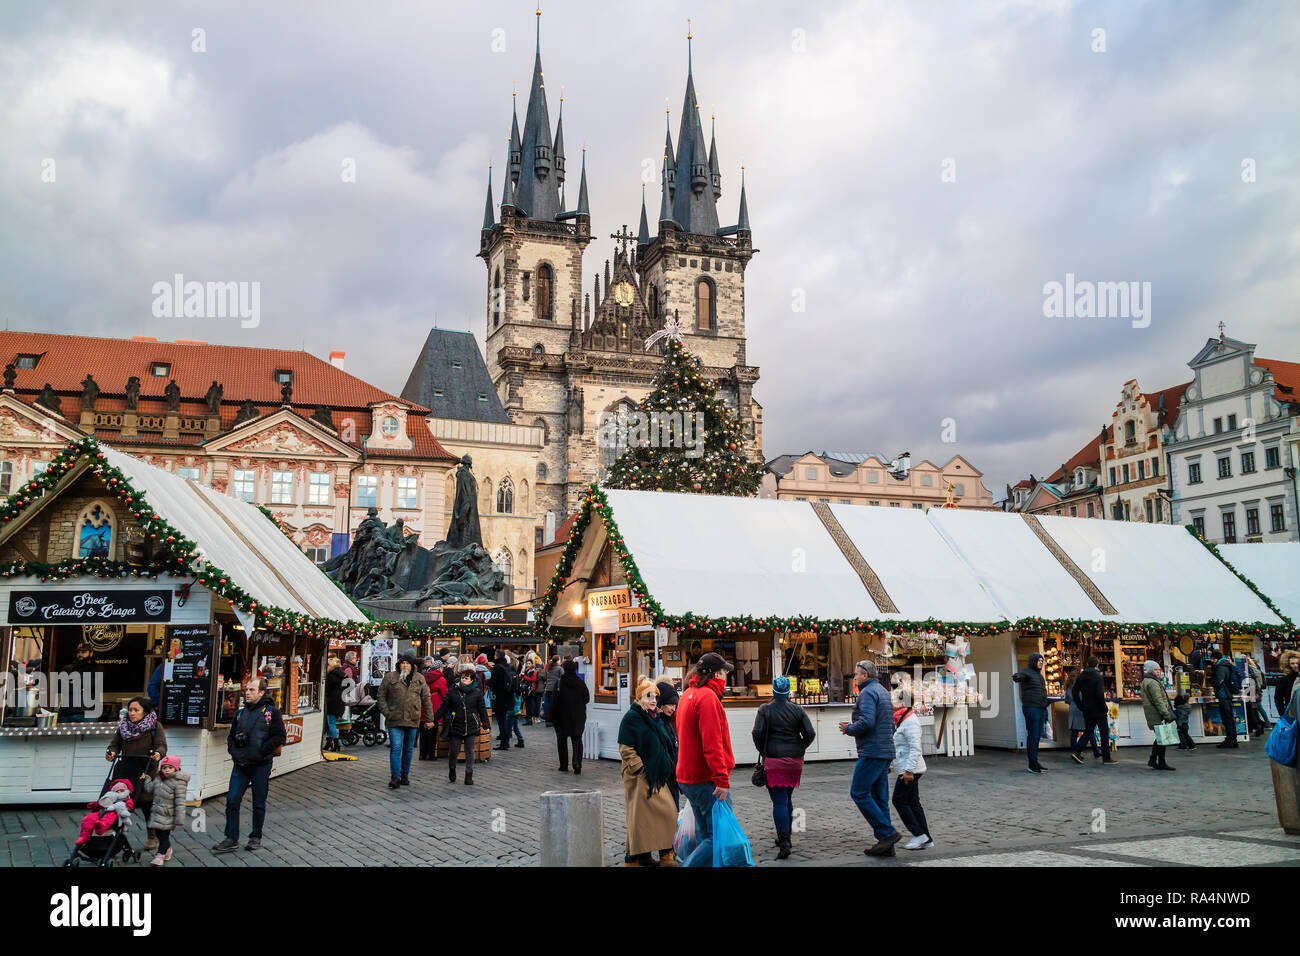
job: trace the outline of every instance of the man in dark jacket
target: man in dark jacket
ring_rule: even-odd
[[[1233,695],[1239,680],[1236,676],[1236,669],[1231,659],[1226,654],[1222,654],[1215,663],[1213,669],[1213,683],[1221,721],[1224,727],[1225,740],[1216,746],[1220,748],[1233,749],[1238,748],[1237,727],[1233,703]]]
[[[1111,753],[1108,713],[1104,681],[1098,667],[1098,660],[1095,656],[1089,658],[1084,669],[1072,688],[1074,699],[1084,718],[1084,733],[1075,740],[1071,749],[1072,759],[1077,763],[1083,764],[1081,753],[1084,741],[1093,741],[1094,729],[1100,739],[1104,766],[1115,763]]]
[[[560,772],[567,772],[569,767],[569,744],[572,743],[573,757],[572,762],[574,774],[580,774],[583,754],[582,737],[585,727],[587,706],[590,700],[590,695],[587,685],[578,675],[576,662],[568,659],[563,665],[561,677],[551,702],[550,715],[556,735]]]
[[[1045,682],[1042,672],[1043,654],[1035,652],[1030,654],[1026,667],[1012,676],[1012,680],[1019,685],[1021,706],[1026,728],[1026,745],[1029,772],[1039,774],[1047,772],[1039,762],[1039,742],[1046,722],[1048,705]]]
[[[895,845],[903,836],[891,825],[889,807],[888,771],[895,754],[893,742],[894,725],[892,703],[889,693],[877,679],[875,663],[861,660],[856,666],[856,682],[860,690],[849,721],[843,721],[838,725],[841,732],[856,739],[858,756],[852,779],[850,796],[872,828],[877,842],[864,851],[869,855],[895,856]]]
[[[238,711],[231,724],[227,739],[227,748],[233,762],[226,803],[225,839],[211,849],[213,853],[225,853],[238,849],[240,806],[245,793],[252,787],[252,827],[246,849],[252,851],[261,847],[270,777],[275,753],[286,741],[286,731],[282,717],[267,689],[268,685],[265,678],[249,678],[245,688],[245,706]]]
[[[515,701],[513,687],[515,674],[508,661],[504,650],[498,650],[492,667],[489,685],[492,695],[493,712],[498,723],[500,735],[497,750],[510,750],[511,718]]]

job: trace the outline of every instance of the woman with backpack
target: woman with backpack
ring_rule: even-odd
[[[473,785],[473,768],[478,738],[483,728],[491,728],[482,690],[479,685],[474,664],[466,662],[458,666],[458,679],[449,689],[436,719],[442,723],[449,738],[448,757],[449,781],[455,784],[457,777],[456,767],[462,744],[465,752],[465,785]]]
[[[791,686],[788,677],[780,676],[773,681],[773,699],[759,707],[751,735],[760,757],[763,781],[771,801],[779,859],[786,859],[791,855],[792,793],[800,784],[805,752],[815,738],[815,732],[808,716],[802,707],[790,701]],[[755,777],[760,775],[756,768]]]

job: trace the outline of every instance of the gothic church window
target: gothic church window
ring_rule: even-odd
[[[493,560],[494,568],[501,572],[506,583],[512,583],[512,576],[513,560],[511,554],[508,549],[503,547],[498,552]]]
[[[701,277],[696,284],[696,313],[697,331],[711,331],[715,326],[716,315],[714,289],[712,282],[708,278]]]
[[[539,320],[546,321],[553,321],[553,271],[550,265],[543,264],[537,268],[536,283],[536,315]]]
[[[75,558],[96,558],[111,559],[113,554],[113,533],[114,515],[105,502],[95,501],[82,511],[76,524]]]
[[[495,272],[493,283],[492,298],[492,304],[493,324],[494,328],[499,325],[503,297],[503,292],[501,274],[499,267]]]
[[[547,467],[545,463],[539,462],[536,469],[536,480],[541,483],[547,479]]]
[[[497,505],[496,512],[504,514],[512,514],[514,511],[514,489],[511,481],[508,477],[502,479],[497,492]]]

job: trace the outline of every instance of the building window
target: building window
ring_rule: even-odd
[[[1235,430],[1237,427],[1237,417],[1234,413],[1227,416],[1227,427],[1229,431]]]
[[[955,483],[953,486],[954,492],[956,497],[963,497],[965,494],[964,487],[964,483]]]
[[[547,479],[548,472],[546,464],[542,462],[539,462],[536,467],[536,479],[539,483]]]
[[[504,514],[513,514],[514,492],[512,481],[508,478],[503,478],[498,488],[496,503],[496,512]]]
[[[535,527],[535,548],[539,548],[543,547],[544,543],[543,539],[544,531],[542,527]]]
[[[818,469],[814,467],[808,467],[806,470],[806,480],[813,481],[817,480],[818,476]]]
[[[9,461],[4,461],[0,463],[0,496],[7,496],[11,494],[13,474],[13,464]]]
[[[32,476],[33,478],[43,473],[47,470],[49,463],[48,461],[35,461],[32,466]]]
[[[1093,503],[1088,503],[1086,507],[1086,511],[1087,517],[1091,518],[1095,517],[1095,507]]]
[[[1257,507],[1248,507],[1245,512],[1246,516],[1247,534],[1249,537],[1261,534],[1260,527],[1259,512]]]
[[[151,376],[157,378],[167,378],[170,374],[171,367],[170,363],[160,362],[154,362],[151,367]]]
[[[1218,458],[1218,478],[1223,479],[1232,477],[1231,466],[1231,460],[1227,457]]]
[[[357,506],[364,507],[377,507],[378,477],[373,475],[360,475],[357,480]]]
[[[1146,521],[1150,524],[1153,520],[1153,504],[1150,498],[1145,501],[1145,513]]]
[[[309,474],[308,505],[328,505],[330,501],[330,472],[317,472]]]
[[[890,507],[899,508],[901,508],[901,503],[899,502],[890,502]]]
[[[1114,520],[1123,520],[1123,511],[1121,502],[1117,500],[1114,505],[1112,511]]]
[[[923,503],[915,502],[910,506],[914,509],[921,509],[924,507]]]
[[[1116,468],[1110,465],[1109,470],[1110,485],[1112,486],[1116,484]]]
[[[103,502],[95,501],[82,512],[77,524],[76,556],[80,558],[99,558],[108,559],[112,558],[114,516]]]
[[[1202,483],[1200,462],[1190,462],[1188,468],[1188,483],[1193,484]]]
[[[1158,498],[1155,501],[1155,514],[1157,523],[1163,523],[1163,512],[1162,499]]]
[[[495,272],[493,283],[492,296],[492,304],[493,324],[494,328],[499,325],[503,297],[502,290],[502,281],[499,267]]]
[[[536,317],[543,321],[553,321],[553,272],[551,266],[547,264],[543,264],[537,268],[536,281],[536,297],[535,301]]]
[[[1072,517],[1077,517],[1077,506],[1071,505],[1069,510]]]
[[[853,504],[850,499],[839,499],[838,503],[845,505]]]
[[[868,483],[878,483],[878,473],[875,471],[867,471],[867,479]]]
[[[1271,447],[1265,449],[1265,465],[1266,469],[1272,469],[1280,467],[1280,447]]]
[[[696,313],[697,331],[710,331],[715,327],[716,309],[714,290],[712,283],[709,279],[701,277],[696,282]]]
[[[413,476],[402,476],[397,479],[396,493],[397,497],[396,508],[413,509],[418,508],[417,478]]]
[[[22,370],[36,369],[40,356],[36,354],[22,354],[17,357],[16,368]]]
[[[303,551],[313,563],[318,566],[323,565],[329,558],[329,549],[322,547],[307,547]]]
[[[293,477],[292,472],[282,471],[273,471],[271,485],[271,504],[293,504]]]
[[[178,466],[176,472],[178,476],[196,482],[200,480],[200,467]]]
[[[1223,432],[1223,421],[1221,417],[1216,417],[1213,421],[1213,431],[1217,434]]]
[[[1131,420],[1125,423],[1125,439],[1126,443],[1130,443],[1135,442],[1135,422]]]
[[[482,402],[487,402],[488,398],[486,393],[481,393],[481,392],[477,394],[477,401]]]
[[[1222,521],[1223,539],[1224,543],[1234,543],[1236,540],[1235,517],[1235,512],[1229,511],[1224,511],[1221,516]]]
[[[276,369],[274,377],[276,385],[292,385],[293,381],[293,371],[288,369]]]
[[[1159,470],[1159,459],[1154,457],[1150,459],[1150,472],[1152,477],[1158,477],[1160,473]]]
[[[1145,461],[1139,461],[1137,464],[1137,476],[1139,481],[1145,479],[1146,475],[1145,469],[1146,463]]]
[[[931,487],[933,483],[931,475],[927,474],[922,476],[922,485],[926,487]]]
[[[1241,474],[1248,474],[1256,472],[1254,452],[1243,452],[1241,455]]]
[[[231,493],[236,499],[250,503],[254,501],[255,494],[256,474],[255,470],[248,470],[234,469],[231,487]]]
[[[831,503],[831,499],[823,497],[816,500],[821,503],[827,503],[827,504]]]
[[[1121,466],[1123,484],[1130,482],[1130,469],[1128,463]]]
[[[452,369],[457,370],[462,369],[462,362],[459,360],[452,360]]]
[[[1201,537],[1205,537],[1205,521],[1203,515],[1197,515],[1192,518],[1193,527]]]
[[[880,500],[871,500],[867,503],[871,506],[880,506]]]
[[[1282,532],[1286,530],[1284,515],[1284,507],[1282,503],[1270,504],[1270,512],[1271,532],[1275,533]]]

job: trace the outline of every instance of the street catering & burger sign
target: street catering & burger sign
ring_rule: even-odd
[[[171,619],[172,594],[170,589],[96,589],[92,590],[13,590],[9,594],[8,621],[10,625],[45,623],[137,623],[142,622],[165,623]]]

